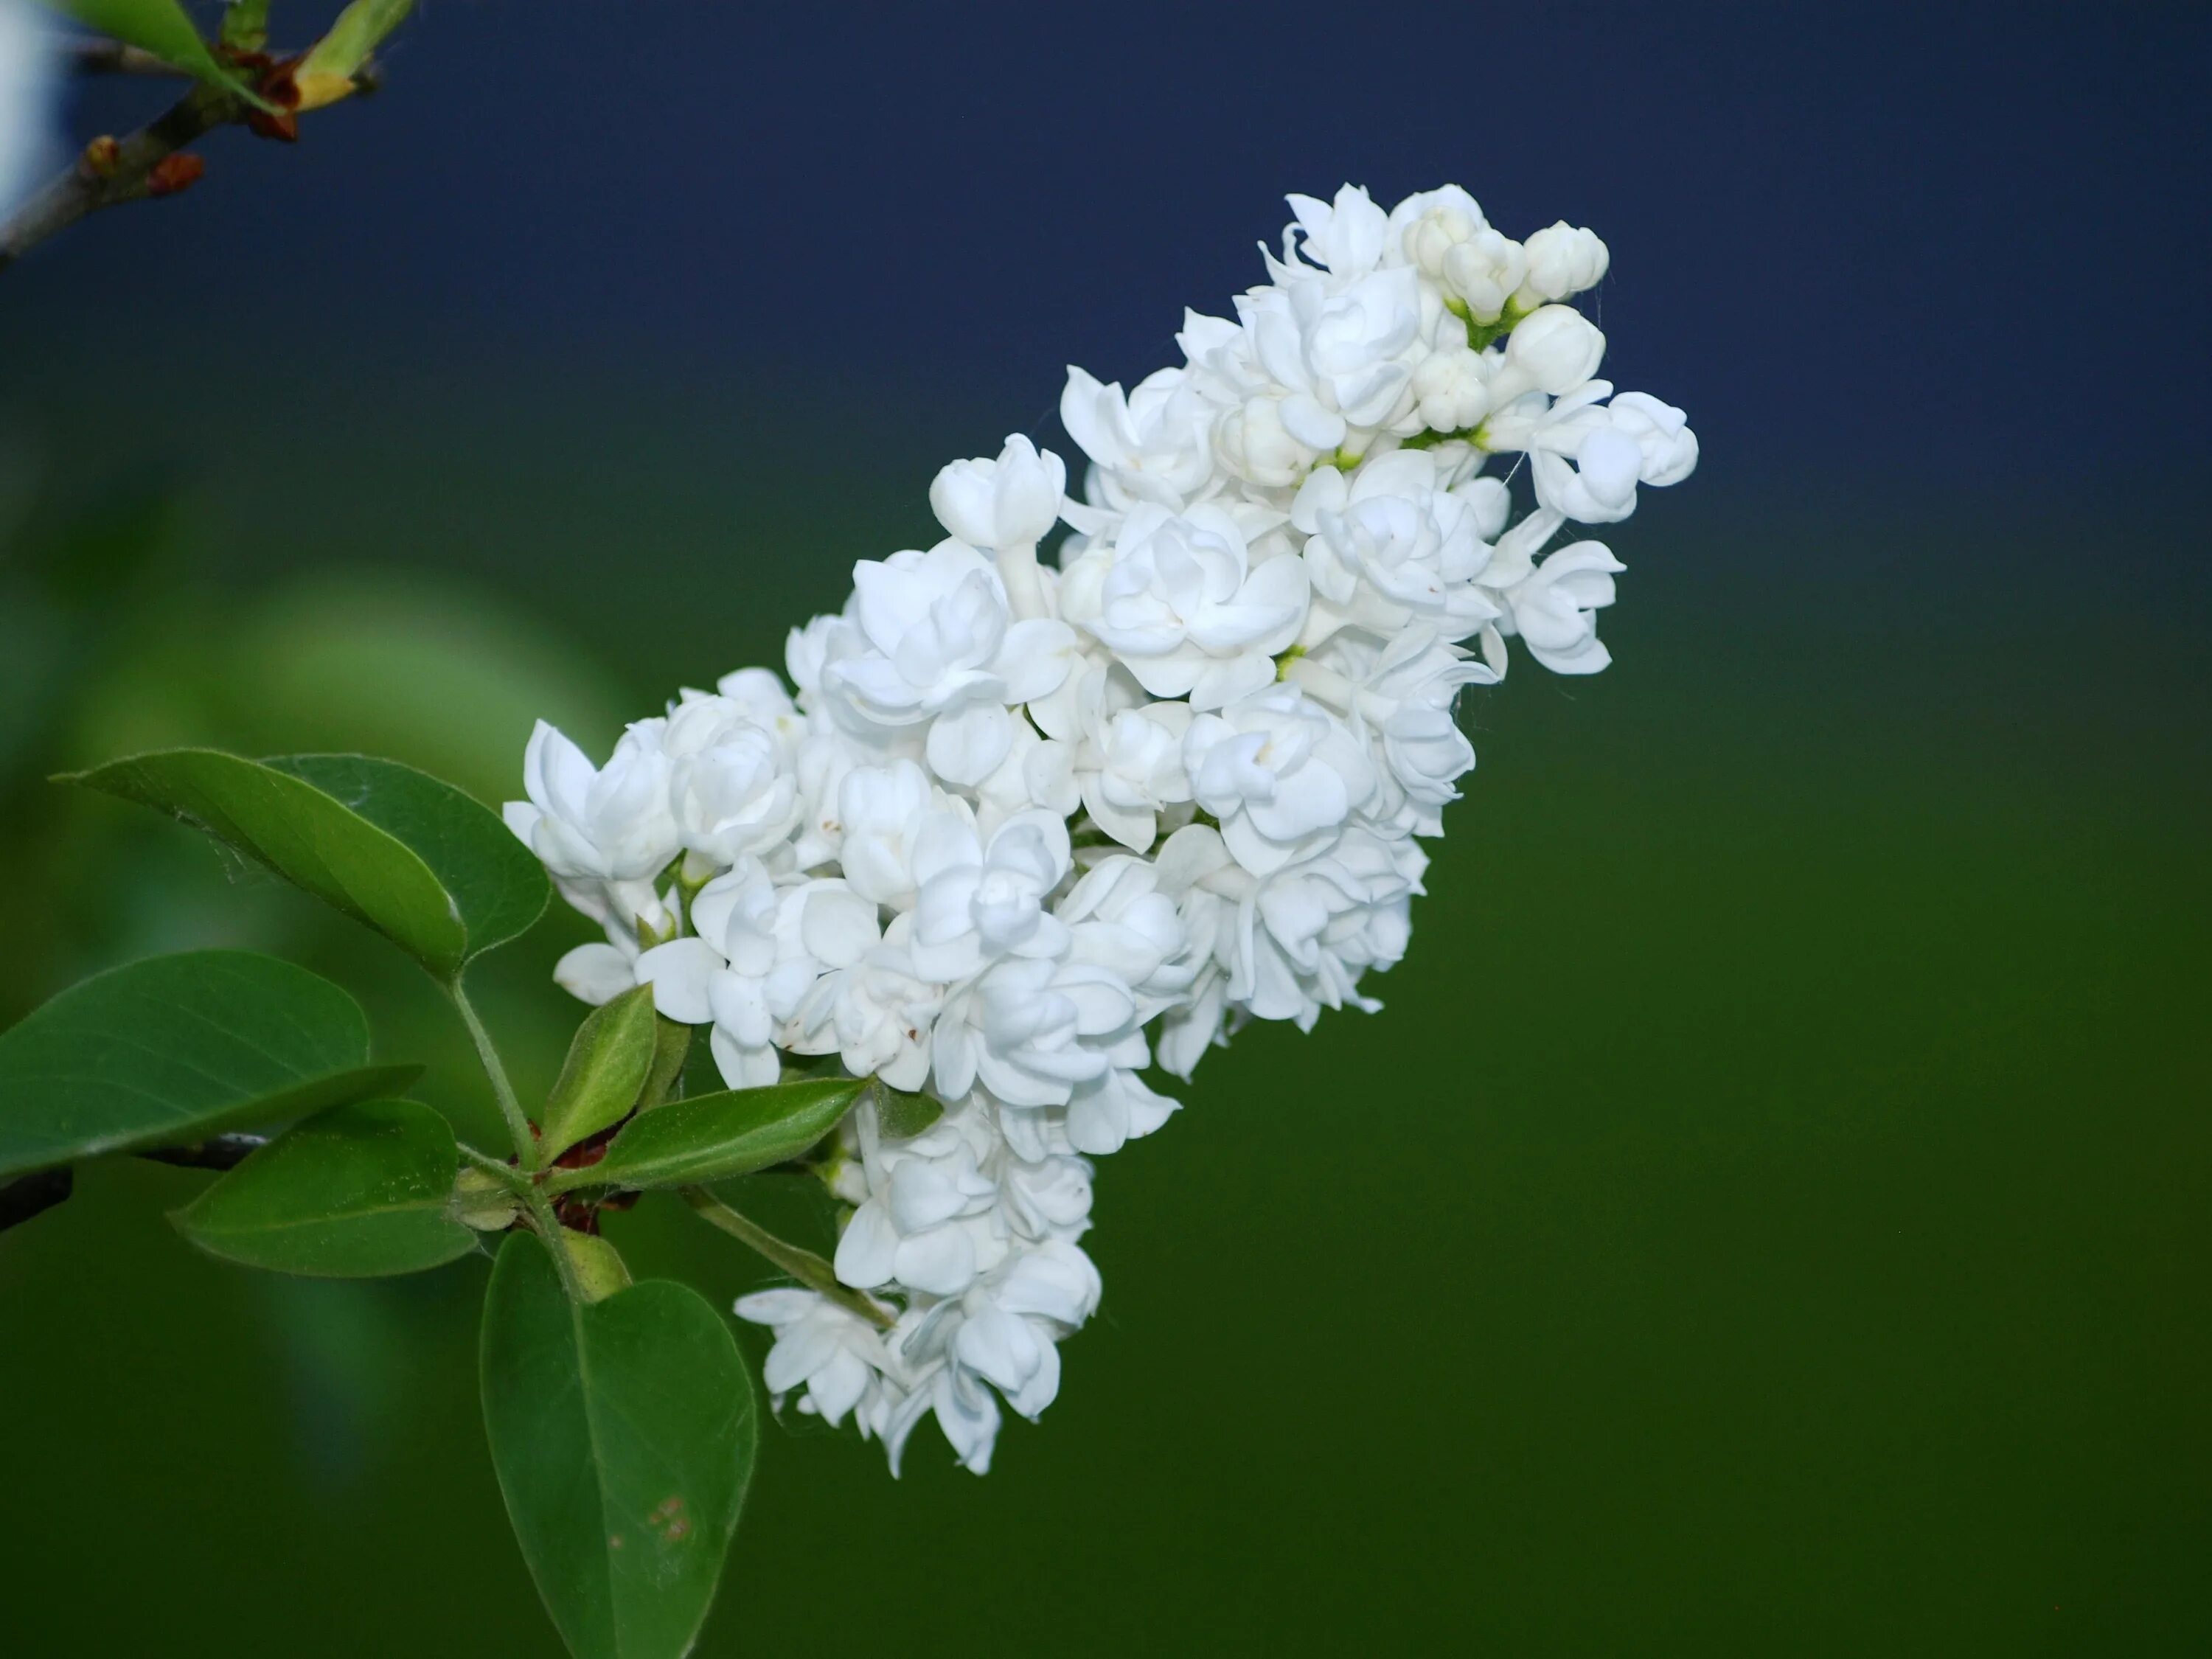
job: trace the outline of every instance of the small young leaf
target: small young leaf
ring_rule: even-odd
[[[944,1104],[931,1096],[896,1090],[878,1085],[877,1100],[878,1126],[885,1139],[902,1140],[921,1133],[943,1116]]]
[[[641,985],[592,1011],[580,1025],[544,1112],[538,1151],[540,1167],[568,1148],[620,1121],[637,1103],[655,1059],[656,1036],[653,987]]]
[[[67,990],[0,1036],[0,1176],[109,1153],[190,1142],[241,1124],[279,1121],[404,1090],[421,1068],[369,1065],[367,1018],[346,992],[303,969],[254,953],[211,950],[153,958],[107,971]]]
[[[542,870],[494,814],[449,787],[404,766],[362,757],[294,757],[264,764],[211,750],[163,750],[110,763],[68,780],[178,816],[390,938],[440,979],[451,982],[472,957],[513,937],[536,920],[550,892]]]
[[[349,78],[411,10],[415,0],[351,0],[305,58],[298,71],[302,77],[325,76]]]
[[[757,1455],[757,1419],[752,1383],[725,1321],[694,1291],[668,1281],[647,1281],[581,1306],[567,1299],[546,1246],[532,1234],[515,1233],[501,1249],[487,1294],[481,1343],[481,1387],[488,1441],[516,1538],[551,1618],[578,1659],[671,1659],[689,1651],[708,1613]]]
[[[214,1255],[243,1265],[309,1276],[365,1277],[410,1273],[441,1265],[476,1249],[476,1237],[453,1212],[458,1158],[452,1130],[438,1112],[412,1101],[384,1100],[337,1108],[312,1118],[252,1154],[170,1218],[187,1239]]]
[[[169,64],[217,85],[243,90],[234,76],[215,58],[178,0],[46,0],[50,6],[98,32],[140,48]]]
[[[672,1103],[640,1115],[615,1137],[600,1162],[581,1169],[558,1172],[548,1185],[556,1192],[589,1185],[647,1188],[709,1183],[757,1170],[802,1154],[835,1128],[867,1085],[864,1080],[848,1079],[799,1083],[699,1096]]]
[[[656,1018],[654,1054],[638,1104],[643,1110],[664,1104],[680,1079],[691,1049],[693,1027],[663,1018]]]

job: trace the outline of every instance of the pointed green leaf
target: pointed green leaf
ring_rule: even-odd
[[[656,1036],[653,987],[639,986],[592,1012],[580,1024],[544,1112],[538,1152],[541,1166],[573,1146],[622,1120],[637,1103],[655,1060]]]
[[[742,1504],[757,1449],[753,1386],[726,1322],[696,1291],[668,1281],[647,1281],[581,1306],[566,1298],[547,1247],[533,1235],[515,1233],[501,1249],[488,1288],[481,1344],[481,1386],[488,1440],[516,1538],[552,1620],[578,1659],[671,1659],[689,1650],[707,1614]]]
[[[0,1176],[118,1152],[191,1142],[242,1124],[283,1121],[404,1089],[421,1068],[369,1065],[367,1018],[346,992],[303,969],[254,953],[212,950],[154,958],[106,972],[67,990],[0,1037]]]
[[[657,1018],[654,1055],[638,1103],[642,1110],[655,1108],[665,1103],[680,1079],[692,1045],[693,1027],[663,1018]]]
[[[351,0],[305,58],[299,72],[303,77],[321,75],[351,76],[412,9],[414,0]]]
[[[878,1125],[882,1136],[887,1139],[907,1139],[925,1131],[942,1117],[944,1104],[931,1096],[887,1088],[879,1085],[877,1101]]]
[[[234,76],[215,58],[179,0],[45,0],[51,8],[73,18],[100,33],[138,47],[167,62],[211,82],[234,90],[246,90]]]
[[[558,1171],[548,1185],[556,1192],[592,1185],[646,1188],[710,1183],[760,1170],[803,1154],[835,1128],[867,1085],[865,1080],[846,1079],[806,1082],[692,1097],[641,1115],[617,1134],[599,1162],[579,1170]]]
[[[305,780],[405,845],[422,860],[450,896],[465,928],[467,957],[471,959],[523,933],[538,920],[549,902],[551,889],[542,864],[495,814],[468,794],[441,780],[398,762],[358,755],[301,755],[271,758],[265,764]]]
[[[453,1200],[458,1158],[453,1131],[438,1112],[412,1101],[383,1100],[337,1108],[303,1122],[252,1155],[170,1218],[184,1236],[208,1253],[242,1265],[313,1277],[365,1277],[410,1273],[441,1265],[476,1249],[476,1235],[455,1217]]]
[[[213,750],[182,749],[138,756],[74,775],[68,780],[174,814],[388,937],[442,980],[452,981],[472,956],[515,936],[542,912],[549,890],[542,869],[493,814],[449,787],[403,765],[358,757],[294,757],[265,764]]]

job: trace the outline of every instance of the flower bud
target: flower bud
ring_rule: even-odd
[[[930,506],[950,535],[975,547],[992,550],[1033,544],[1042,538],[1056,523],[1066,484],[1065,464],[1051,452],[1038,452],[1026,436],[1012,434],[998,458],[954,461],[941,470],[929,489]]]
[[[1571,227],[1562,220],[1529,237],[1525,246],[1528,274],[1515,298],[1521,309],[1529,310],[1546,302],[1558,301],[1595,286],[1603,278],[1610,262],[1607,246],[1589,228]]]
[[[1436,432],[1461,432],[1474,428],[1489,411],[1492,403],[1483,356],[1456,342],[1443,346],[1423,361],[1414,372],[1412,385],[1423,426]]]
[[[1516,325],[1505,344],[1506,374],[1522,385],[1557,397],[1584,384],[1593,377],[1602,358],[1605,344],[1604,334],[1572,307],[1553,304],[1539,308]]]
[[[1263,487],[1283,488],[1296,484],[1317,457],[1317,451],[1300,442],[1284,427],[1280,398],[1264,395],[1253,398],[1222,418],[1215,431],[1215,450],[1223,465],[1243,479]]]
[[[1441,277],[1445,289],[1465,304],[1473,320],[1484,325],[1498,321],[1509,299],[1524,282],[1527,266],[1522,246],[1493,229],[1484,228],[1443,252]]]

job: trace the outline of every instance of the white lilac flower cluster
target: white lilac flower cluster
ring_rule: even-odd
[[[1455,186],[1382,208],[1348,185],[1331,203],[1294,195],[1282,253],[1228,319],[1189,313],[1179,338],[1185,361],[1124,390],[1071,368],[1060,416],[1090,463],[1081,502],[1066,498],[1063,462],[1014,435],[997,457],[949,465],[929,491],[945,540],[856,565],[848,604],[791,634],[787,675],[746,668],[629,727],[603,769],[541,724],[508,821],[608,939],[564,957],[556,976],[591,1003],[648,981],[665,1017],[711,1029],[712,1055],[732,1087],[774,1084],[793,1057],[835,1056],[845,1071],[943,1103],[935,1122],[898,1139],[870,1095],[842,1127],[824,1175],[850,1212],[834,1256],[840,1280],[882,1301],[888,1329],[812,1290],[775,1289],[741,1299],[738,1312],[775,1331],[766,1376],[773,1395],[884,1441],[895,1468],[916,1422],[933,1413],[963,1464],[987,1469],[1005,1406],[1034,1419],[1059,1388],[1058,1345],[1097,1310],[1101,1279],[1079,1242],[1089,1226],[1094,1159],[1161,1127],[1178,1106],[1145,1079],[1150,1066],[1182,1077],[1248,1019],[1314,1023],[1322,1008],[1377,1006],[1359,983],[1402,957],[1431,837],[1475,757],[1454,715],[1459,691],[1503,674],[1510,636],[1553,672],[1589,674],[1608,662],[1595,623],[1621,567],[1599,541],[1555,543],[1565,525],[1613,523],[1697,460],[1682,410],[1596,378],[1604,337],[1567,300],[1605,275],[1604,243],[1564,223],[1511,241]],[[1494,456],[1527,478],[1534,505],[1518,518]],[[1037,548],[1065,521],[1056,568]]]

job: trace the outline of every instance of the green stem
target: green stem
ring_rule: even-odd
[[[510,1191],[520,1194],[531,1185],[527,1176],[517,1167],[464,1143],[457,1143],[457,1149],[461,1158],[495,1177]]]
[[[458,975],[448,987],[449,994],[468,1030],[491,1086],[520,1159],[527,1163],[534,1156],[535,1137],[489,1032],[470,1000]]]
[[[520,1193],[532,1224],[551,1255],[566,1294],[573,1304],[584,1304],[592,1300],[584,1289],[565,1241],[561,1226],[544,1191],[533,1183],[528,1183]]]
[[[706,1221],[738,1240],[799,1281],[884,1329],[890,1329],[896,1316],[879,1302],[840,1282],[830,1263],[810,1251],[777,1237],[720,1200],[702,1187],[681,1188],[683,1197]]]

